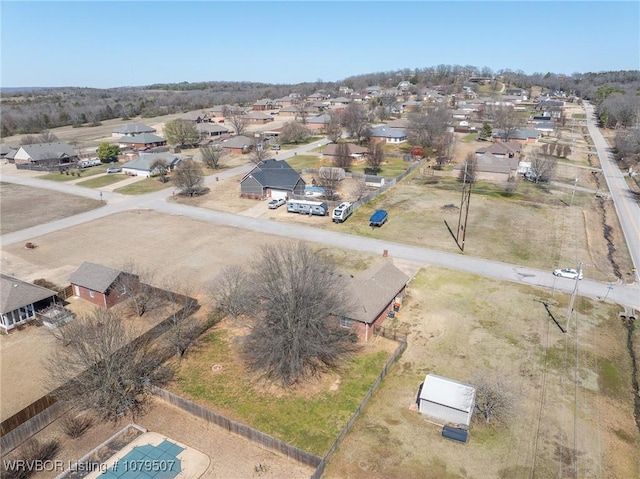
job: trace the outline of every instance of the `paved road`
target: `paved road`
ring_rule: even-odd
[[[635,281],[640,282],[640,275],[638,271],[640,267],[640,206],[630,190],[603,135],[597,127],[593,106],[586,102],[584,102],[588,129],[595,146],[604,175],[617,213],[636,273]]]
[[[550,272],[459,254],[447,253],[439,251],[332,231],[301,225],[280,223],[268,220],[189,206],[165,201],[172,191],[163,190],[140,196],[126,196],[111,192],[106,195],[107,204],[100,208],[67,218],[0,236],[2,246],[34,239],[39,236],[133,208],[151,209],[167,214],[189,217],[210,223],[235,227],[268,234],[322,243],[342,248],[369,252],[381,255],[385,249],[390,256],[423,265],[433,265],[527,285],[538,286],[571,294],[575,285],[574,281],[553,276]],[[640,290],[634,285],[611,285],[586,279],[579,282],[578,294],[598,299],[605,297],[610,301],[640,309]],[[3,181],[16,182],[26,185],[87,196],[87,188],[31,178],[3,175]],[[221,172],[218,176],[221,180],[250,170],[251,164]],[[284,152],[280,158],[286,158],[318,147],[318,142],[293,151]],[[216,181],[215,175],[207,177],[207,182]],[[94,198],[99,193],[89,189]]]

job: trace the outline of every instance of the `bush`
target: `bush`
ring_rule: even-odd
[[[7,464],[13,461],[3,460],[0,467],[1,477],[4,479],[26,479],[33,475],[37,470],[31,466],[37,461],[47,461],[52,459],[58,451],[60,446],[58,440],[54,438],[42,442],[36,439],[31,439],[20,448],[17,454],[13,459],[17,461],[25,461],[10,469],[7,468]]]
[[[71,438],[78,438],[82,436],[92,425],[93,421],[92,417],[88,415],[78,416],[69,415],[65,415],[60,422],[62,429],[65,434]]]

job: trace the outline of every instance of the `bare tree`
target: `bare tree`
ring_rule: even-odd
[[[271,156],[269,151],[264,147],[264,144],[260,138],[256,137],[254,139],[254,144],[250,154],[248,156],[251,162],[257,164],[263,161],[270,159]]]
[[[552,180],[555,174],[558,160],[554,156],[542,154],[539,150],[532,150],[531,157],[530,177],[535,183],[544,182],[548,182]]]
[[[161,384],[170,378],[171,370],[162,364],[162,354],[147,341],[138,338],[138,333],[125,323],[122,317],[109,310],[98,308],[53,331],[54,336],[61,341],[59,345],[47,361],[46,366],[51,386],[55,386],[56,396],[81,409],[92,409],[102,418],[108,420],[116,420],[123,416],[131,414],[135,417],[144,407],[149,392],[145,385],[150,383]]]
[[[212,145],[202,145],[199,150],[202,156],[202,160],[205,165],[209,168],[218,169],[220,159],[225,155],[225,151],[221,147]]]
[[[349,145],[343,142],[344,143],[338,143],[336,149],[336,154],[333,160],[333,165],[337,167],[342,168],[346,171],[349,171],[352,163],[353,159],[350,154]]]
[[[164,124],[163,133],[169,143],[171,144],[183,146],[189,146],[196,145],[200,138],[200,134],[196,126],[193,122],[187,120],[175,119]]]
[[[248,123],[247,119],[244,115],[244,113],[242,109],[238,107],[227,107],[223,109],[223,113],[226,120],[231,124],[235,131],[236,135],[243,135],[247,129]]]
[[[493,110],[494,120],[494,127],[501,131],[505,142],[512,138],[514,133],[521,127],[523,123],[522,119],[516,110],[511,106],[499,106]]]
[[[58,137],[53,133],[47,130],[43,130],[37,137],[38,143],[52,143],[60,141]]]
[[[355,138],[359,142],[360,142],[368,126],[365,111],[358,103],[350,103],[343,111],[341,117],[342,124],[347,130],[351,138]]]
[[[372,144],[370,143],[369,151],[366,160],[367,164],[373,169],[377,172],[379,172],[383,163],[385,158],[384,145],[382,142],[373,142]]]
[[[335,143],[341,138],[342,134],[341,118],[339,114],[335,112],[328,112],[329,119],[325,122],[324,129],[325,127],[325,132],[330,141]]]
[[[495,374],[490,376],[484,375],[479,376],[473,383],[476,389],[475,404],[475,410],[480,413],[487,423],[491,422],[503,425],[508,425],[514,415],[514,400],[515,396],[511,391],[511,387],[504,376]]]
[[[307,120],[309,116],[309,110],[310,102],[301,102],[296,105],[296,119],[303,125],[307,125]]]
[[[275,245],[265,245],[252,268],[251,283],[255,293],[249,312],[253,320],[252,329],[245,339],[243,352],[249,366],[266,377],[288,385],[339,365],[344,356],[354,350],[354,343],[338,326],[335,317],[344,317],[351,310],[345,283],[328,256],[312,250],[303,243],[279,243]]]
[[[344,172],[341,168],[335,167],[324,167],[319,169],[318,176],[319,184],[324,190],[324,198],[330,201],[335,201],[339,200],[338,189],[340,182],[344,177]]]
[[[449,124],[451,120],[451,115],[445,106],[439,106],[430,110],[419,108],[411,112],[409,116],[408,138],[411,144],[421,147],[425,153],[429,149],[443,149],[447,144],[447,137]]]
[[[355,196],[356,200],[361,200],[368,192],[368,188],[366,184],[366,180],[362,178],[362,180],[357,182],[355,189],[353,191],[353,195]]]
[[[158,298],[155,290],[150,284],[154,278],[154,273],[133,260],[127,260],[120,270],[124,273],[119,278],[115,286],[122,297],[126,297],[133,313],[140,317],[156,306]]]
[[[214,305],[225,313],[235,319],[244,314],[248,311],[249,299],[252,293],[248,279],[248,273],[246,269],[240,266],[232,265],[224,268],[208,285],[208,291]]]
[[[166,160],[162,158],[158,158],[150,165],[150,170],[152,174],[156,174],[160,177],[160,181],[165,184],[166,180],[166,175],[168,171],[168,164]]]
[[[279,140],[283,143],[297,143],[306,140],[310,136],[310,132],[308,128],[304,126],[304,124],[297,122],[286,122],[282,127],[280,131]]]
[[[562,153],[561,156],[565,158],[568,158],[571,153],[571,147],[568,145],[564,145],[562,149]]]
[[[198,194],[203,190],[204,178],[202,169],[199,163],[191,159],[187,159],[180,162],[174,171],[173,180],[176,187],[180,189],[181,193],[191,196]]]
[[[20,138],[20,145],[28,145],[41,143],[36,135],[25,135]]]
[[[169,345],[175,352],[178,357],[182,358],[187,351],[189,347],[206,328],[205,323],[202,319],[195,318],[194,314],[199,308],[197,300],[191,296],[191,289],[188,283],[180,282],[170,279],[165,281],[163,288],[163,298],[167,306],[169,314],[168,321],[169,329],[165,335],[165,338]]]

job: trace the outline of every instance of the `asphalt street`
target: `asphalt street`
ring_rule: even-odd
[[[288,224],[174,203],[165,201],[173,192],[163,190],[139,196],[126,196],[111,191],[103,195],[106,204],[100,208],[70,217],[0,236],[0,244],[4,246],[20,242],[32,241],[39,236],[131,209],[151,209],[166,214],[184,216],[210,223],[240,228],[284,237],[321,243],[347,249],[363,251],[382,255],[385,249],[390,257],[406,260],[419,265],[433,265],[511,282],[546,288],[566,293],[572,293],[576,283],[572,280],[555,277],[551,272],[464,255],[451,253],[321,229],[302,225]],[[637,283],[630,285],[602,283],[586,279],[578,282],[578,295],[601,299],[640,309],[640,290]],[[8,173],[3,174],[2,181],[15,183],[98,199],[99,191],[78,186],[25,177]],[[282,159],[306,152],[328,142],[324,140],[289,151],[281,151],[278,156]],[[220,180],[248,172],[252,165],[245,165],[237,168],[226,170],[217,175]],[[206,178],[207,183],[216,181],[215,174]]]

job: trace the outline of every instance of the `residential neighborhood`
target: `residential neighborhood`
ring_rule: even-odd
[[[404,12],[417,19],[425,5],[380,4],[304,6],[306,15],[298,16],[299,4],[204,4],[198,12],[191,6],[129,5],[111,37],[102,36],[105,62],[119,52],[109,79],[132,78],[118,86],[81,86],[94,72],[77,72],[78,86],[1,86],[0,185],[0,436],[2,477],[21,479],[113,478],[424,478],[637,477],[640,467],[639,353],[640,265],[640,141],[640,71],[622,68],[553,73],[556,55],[569,67],[576,58],[563,47],[544,58],[544,70],[518,70],[540,61],[514,32],[509,68],[435,63],[429,67],[398,68],[395,62],[423,53],[397,36],[378,45],[369,32],[356,40],[352,33]],[[468,21],[429,15],[453,45]],[[327,16],[345,39],[322,39],[314,32]],[[114,14],[108,5],[84,5],[67,21],[97,20],[83,15],[84,9]],[[481,59],[479,41],[467,38],[464,51]],[[494,18],[521,24],[534,13],[523,11],[517,22],[511,12]],[[60,3],[33,19],[58,18]],[[361,70],[361,56],[372,59],[378,71]],[[484,14],[467,5],[477,29]],[[231,81],[241,63],[247,80]],[[338,64],[347,74],[330,81]],[[188,73],[195,63],[201,79]]]

